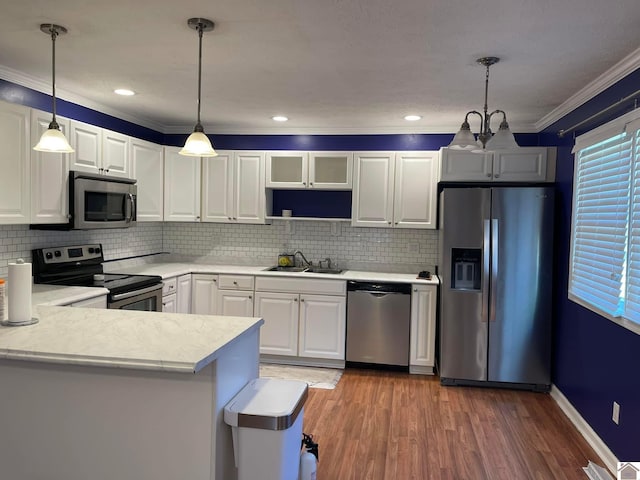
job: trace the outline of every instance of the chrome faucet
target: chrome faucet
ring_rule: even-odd
[[[304,255],[300,250],[296,250],[293,254],[295,258],[295,255],[299,254],[306,265],[307,267],[311,267],[312,266],[312,262],[308,261],[306,257]]]
[[[331,269],[332,267],[332,263],[331,259],[327,257],[323,260],[321,260],[317,263],[319,263],[319,267],[322,268],[323,261],[324,262],[326,262],[326,267],[327,269]]]

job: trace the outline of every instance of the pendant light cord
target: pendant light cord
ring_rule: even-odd
[[[485,84],[484,103],[484,112],[483,121],[484,125],[482,127],[482,133],[485,138],[489,138],[489,123],[490,117],[488,117],[488,93],[489,75],[489,71],[490,65],[487,63],[486,68]]]
[[[57,34],[57,32],[54,27],[51,27],[52,49],[52,94],[53,98],[52,113],[52,122],[57,124],[56,119],[56,92],[55,69],[55,45]]]
[[[203,131],[201,124],[201,85],[202,53],[203,24],[199,23],[197,28],[199,37],[199,46],[198,69],[198,88],[197,111],[197,120],[196,131]],[[197,129],[200,128],[200,130]]]

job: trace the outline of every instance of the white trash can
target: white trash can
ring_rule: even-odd
[[[300,457],[304,406],[308,393],[308,384],[300,381],[264,378],[258,378],[249,382],[224,408],[224,420],[232,429],[235,463],[238,470],[238,480],[298,480]]]

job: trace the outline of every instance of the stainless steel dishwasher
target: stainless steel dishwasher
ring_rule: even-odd
[[[349,281],[347,285],[347,324],[346,347],[346,362],[400,366],[409,366],[409,356],[411,295],[411,285],[395,283],[377,283]]]

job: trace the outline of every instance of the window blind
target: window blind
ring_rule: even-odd
[[[628,262],[628,270],[627,289],[625,297],[625,301],[626,305],[624,317],[639,324],[640,322],[640,120],[628,124],[628,130],[634,135],[633,168],[633,178],[631,188],[631,203],[629,233]]]
[[[629,222],[630,186],[632,173],[631,162],[631,152],[633,136],[623,132],[595,143],[580,150],[577,155],[574,182],[574,194],[571,265],[569,292],[615,318],[624,314],[625,275],[627,256],[627,226]]]

